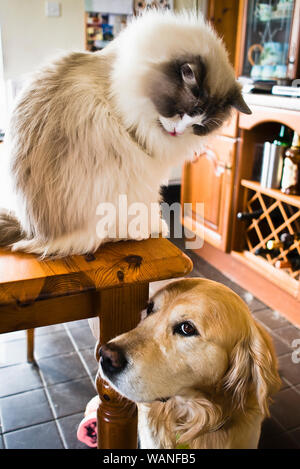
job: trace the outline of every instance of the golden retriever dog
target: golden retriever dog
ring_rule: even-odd
[[[240,449],[257,448],[263,419],[267,416],[270,398],[280,387],[274,351],[269,335],[253,318],[248,308],[238,295],[224,285],[200,278],[175,281],[158,291],[150,300],[146,310],[142,313],[143,319],[136,328],[117,337],[101,347],[99,351],[100,361],[99,371],[102,378],[109,382],[112,387],[125,397],[136,402],[138,406],[140,448],[155,449],[174,449],[179,448],[202,449]]]

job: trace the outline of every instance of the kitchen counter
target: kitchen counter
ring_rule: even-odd
[[[268,94],[248,93],[244,93],[243,96],[245,100],[248,105],[254,105],[284,109],[287,109],[295,111],[300,111],[300,98],[289,97],[283,96],[277,96]]]

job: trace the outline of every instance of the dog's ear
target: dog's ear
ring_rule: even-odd
[[[277,368],[277,361],[272,342],[270,337],[264,329],[257,323],[255,323],[252,332],[252,339],[250,343],[250,353],[252,360],[252,375],[256,390],[257,399],[262,413],[267,416],[269,413],[268,404],[270,396],[280,389],[281,382]]]
[[[259,406],[263,415],[269,415],[268,404],[270,396],[276,392],[280,386],[280,379],[277,370],[277,366],[276,359],[271,340],[262,327],[255,323],[250,326],[249,335],[235,345],[230,358],[230,367],[224,378],[223,384],[224,388],[232,397],[232,402],[234,407],[244,409],[249,391],[254,388]]]

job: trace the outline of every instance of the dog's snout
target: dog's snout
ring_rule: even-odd
[[[126,367],[127,361],[124,353],[122,349],[118,346],[112,343],[110,345],[109,343],[104,345],[100,348],[100,363],[104,372],[108,374],[115,374],[121,372]]]

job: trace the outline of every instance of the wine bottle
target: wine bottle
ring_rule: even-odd
[[[293,270],[294,271],[296,271],[300,269],[300,256],[296,256],[289,256],[287,261],[283,260],[279,260],[275,262],[275,267],[283,269],[284,268],[289,268]]]
[[[280,129],[279,134],[275,139],[273,142],[276,145],[282,146],[289,147],[291,143],[291,133],[289,129],[284,125],[281,125]]]
[[[261,209],[250,212],[238,212],[237,215],[237,219],[241,221],[243,220],[247,220],[251,221],[253,219],[259,218],[259,216],[263,214],[263,210]]]
[[[281,186],[281,191],[287,194],[292,195],[300,195],[300,136],[295,131],[292,146],[285,151],[285,155],[282,175]]]
[[[280,241],[274,240],[269,240],[266,244],[267,249],[273,250],[272,249],[280,248],[287,249],[293,244],[294,240],[299,240],[300,238],[300,233],[291,234],[289,233],[282,233],[280,237]]]
[[[287,232],[286,233],[282,233],[280,236],[280,240],[286,245],[288,246],[292,245],[294,241],[296,241],[300,240],[300,233],[296,233],[292,234]]]
[[[268,240],[266,244],[266,248],[269,250],[277,249],[280,248],[284,248],[284,243],[282,241],[272,240]]]
[[[270,249],[259,247],[261,248],[257,248],[255,252],[255,255],[264,255],[269,254],[269,255],[273,254],[274,256],[278,256],[280,253],[281,252],[277,249]]]

